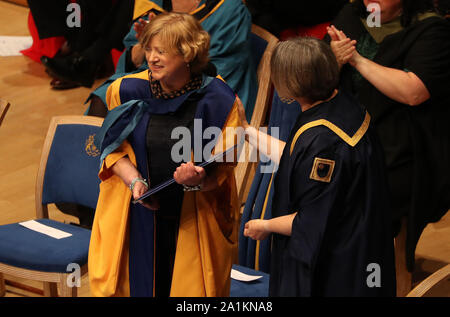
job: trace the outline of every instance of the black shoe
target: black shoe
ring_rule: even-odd
[[[51,85],[52,89],[59,90],[64,90],[76,88],[80,87],[80,84],[75,82],[54,78],[50,83],[50,87]]]
[[[100,65],[96,65],[81,55],[77,54],[73,54],[66,57],[60,57],[50,58],[46,56],[41,56],[41,61],[46,67],[52,76],[59,79],[75,83],[77,83],[82,86],[90,88],[93,84]]]

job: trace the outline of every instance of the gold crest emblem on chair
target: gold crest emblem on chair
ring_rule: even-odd
[[[85,146],[85,150],[88,155],[94,157],[100,155],[100,151],[94,143],[95,134],[91,135],[90,135],[86,141]]]

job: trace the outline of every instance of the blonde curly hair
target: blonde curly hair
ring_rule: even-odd
[[[184,57],[184,60],[188,63],[193,74],[199,74],[205,69],[209,61],[209,55],[210,37],[208,33],[204,31],[200,23],[191,15],[183,13],[165,12],[153,18],[145,27],[142,34],[139,39],[140,43],[144,49],[149,45],[154,36],[158,35],[166,50],[174,54],[178,54]]]

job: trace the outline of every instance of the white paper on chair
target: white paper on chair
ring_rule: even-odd
[[[60,239],[72,236],[72,234],[63,231],[46,225],[40,223],[34,220],[29,220],[31,221],[27,221],[19,223],[21,225],[31,230],[47,235],[56,239]]]
[[[249,282],[257,280],[263,277],[264,276],[250,275],[246,274],[241,272],[234,269],[232,269],[231,272],[231,278],[232,278],[239,281]]]
[[[31,46],[33,42],[32,37],[28,36],[0,36],[0,56],[17,56],[21,55],[20,51],[28,48],[31,47]]]

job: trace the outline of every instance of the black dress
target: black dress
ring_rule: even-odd
[[[352,81],[353,68],[348,65],[344,65],[341,76],[341,88],[358,96],[359,102],[366,107],[372,117],[374,125],[382,143],[387,165],[393,223],[398,231],[400,219],[404,216],[408,218],[406,249],[407,264],[409,271],[413,270],[415,249],[419,238],[427,223],[438,221],[450,208],[450,135],[448,120],[450,116],[450,94],[448,90],[450,81],[450,23],[439,17],[429,17],[386,37],[380,44],[373,61],[377,64],[388,67],[412,72],[420,78],[430,92],[431,98],[422,104],[414,107],[399,103],[385,96],[367,81],[363,81],[356,91]],[[358,40],[367,33],[360,19],[357,9],[350,4],[343,9],[332,23],[350,38]]]

